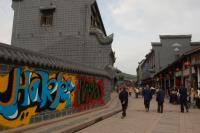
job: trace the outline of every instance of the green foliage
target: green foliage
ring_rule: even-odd
[[[123,75],[119,75],[119,79],[118,77],[119,81],[123,81],[124,80],[124,76]]]

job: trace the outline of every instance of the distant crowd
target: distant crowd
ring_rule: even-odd
[[[190,87],[187,92],[187,101],[189,105],[190,106],[195,108],[197,108],[195,107],[200,108],[200,89],[195,89],[192,87]],[[178,87],[173,87],[175,88],[172,88],[168,90],[169,98],[169,102],[173,104],[180,104],[180,89],[182,88]]]
[[[169,96],[169,101],[170,103],[180,105],[180,110],[183,114],[184,110],[189,113],[189,108],[192,107],[196,107],[200,108],[200,90],[196,90],[193,88],[188,89],[183,86],[177,87],[169,90],[165,92],[160,86],[153,87],[152,85],[151,88],[148,84],[143,87],[136,87],[132,85],[122,84],[119,85],[115,87],[116,90],[119,94],[119,98],[121,102],[122,106],[122,117],[124,118],[126,115],[126,111],[128,104],[128,96],[136,95],[135,96],[135,98],[139,98],[140,97],[144,98],[144,105],[147,112],[148,112],[150,107],[150,103],[154,94],[156,96],[156,100],[158,104],[157,108],[157,112],[159,113],[163,113],[163,105],[165,98],[165,96]]]

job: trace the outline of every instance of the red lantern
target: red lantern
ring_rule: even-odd
[[[189,62],[184,62],[184,66],[187,67],[187,63]]]
[[[186,68],[191,66],[191,63],[188,61],[184,63],[184,65]]]
[[[192,66],[190,62],[188,62],[188,67],[191,67]]]

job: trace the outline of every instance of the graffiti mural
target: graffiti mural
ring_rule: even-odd
[[[10,67],[7,69],[2,70],[0,66],[0,124],[5,127],[14,128],[23,125],[29,124],[32,117],[45,110],[57,111],[61,111],[67,109],[71,109],[75,110],[80,111],[104,104],[104,99],[103,101],[104,93],[104,84],[103,80],[97,80],[93,77],[84,76],[59,72],[47,71],[40,69],[33,69],[26,67]]]
[[[104,99],[103,101],[104,93],[104,85],[103,80],[99,80],[97,83],[97,80],[94,78],[90,78],[78,76],[77,79],[78,82],[76,87],[75,96],[74,108],[77,108],[78,110],[79,111],[94,107],[97,104],[104,104]]]

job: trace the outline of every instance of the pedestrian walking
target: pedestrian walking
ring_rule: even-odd
[[[132,91],[133,91],[132,87],[128,87],[128,92],[130,97],[132,95]]]
[[[190,87],[190,91],[189,95],[190,93],[189,98],[190,96],[189,101],[191,106],[194,107],[195,103],[195,90],[191,85]]]
[[[183,114],[184,112],[184,108],[185,106],[187,113],[188,111],[187,98],[187,89],[184,87],[182,85],[179,91],[180,97],[181,111]]]
[[[200,88],[198,88],[197,92],[196,96],[197,94],[196,99],[196,105],[199,109],[200,107]]]
[[[157,112],[159,113],[163,113],[163,106],[165,95],[165,93],[163,89],[159,88],[158,92],[157,93],[156,100],[158,104]]]
[[[154,95],[156,91],[156,88],[152,86],[151,85],[150,90],[152,95]]]
[[[149,85],[146,85],[146,86],[143,91],[144,103],[146,111],[147,113],[149,110],[150,106],[150,102],[152,98],[152,95],[150,90]]]
[[[128,92],[127,92],[125,87],[122,88],[124,89],[120,92],[119,97],[119,98],[121,102],[122,108],[122,118],[126,117],[126,112],[128,105]]]
[[[139,90],[136,86],[135,91],[135,97],[138,98],[139,92]]]

